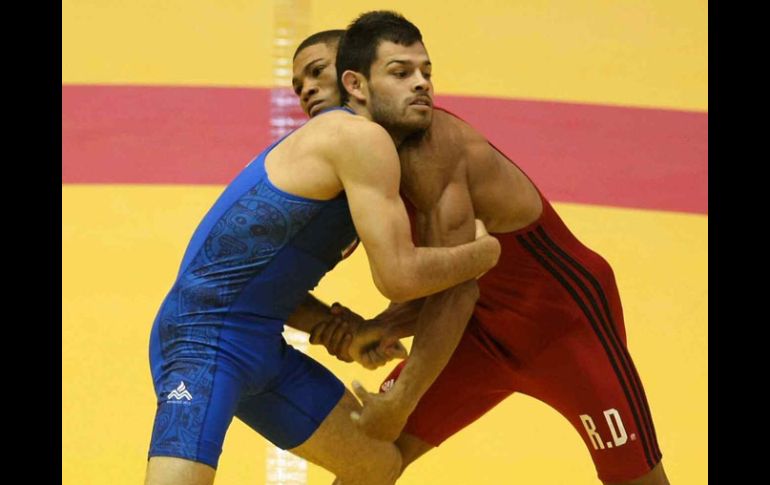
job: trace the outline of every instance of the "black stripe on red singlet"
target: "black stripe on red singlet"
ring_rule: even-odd
[[[599,329],[596,321],[586,304],[575,289],[559,271],[542,255],[532,245],[538,246],[551,260],[553,256],[532,231],[526,234],[532,242],[527,241],[523,234],[515,236],[519,242],[548,272],[552,274],[569,293],[585,315],[604,349],[606,355],[632,411],[633,418],[642,441],[643,448],[648,465],[651,469],[655,465],[644,430],[640,423],[640,419],[629,390],[616,361],[609,347],[605,336]],[[557,260],[555,261],[567,274],[574,273]],[[578,280],[579,285],[586,286]]]
[[[598,310],[593,299],[588,292],[584,291],[589,297],[595,312],[599,315],[602,325],[609,336],[616,354],[620,356],[625,374],[631,385],[636,401],[641,405],[640,409],[646,430],[651,439],[653,457],[654,456],[658,462],[662,456],[658,445],[657,438],[648,403],[641,381],[626,346],[622,344],[621,340],[617,332],[617,327],[614,320],[604,291],[596,277],[552,240],[541,226],[536,230],[550,248],[561,256],[564,260],[583,275],[585,279],[589,282],[600,299],[606,320]]]

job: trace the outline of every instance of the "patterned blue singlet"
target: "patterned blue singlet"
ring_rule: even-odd
[[[234,415],[282,449],[294,448],[308,439],[344,394],[344,385],[320,364],[286,344],[282,336],[283,324],[325,273],[332,269],[358,241],[344,193],[328,201],[313,200],[289,194],[272,185],[264,169],[265,158],[281,139],[259,154],[228,186],[199,225],[187,249],[176,280],[158,312],[151,333],[150,360],[158,407],[148,456],[174,456],[216,466],[227,429]]]

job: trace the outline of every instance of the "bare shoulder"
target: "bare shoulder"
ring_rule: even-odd
[[[344,185],[354,180],[388,181],[395,180],[396,186],[401,175],[397,152],[392,138],[383,127],[361,116],[340,111],[325,114],[310,121],[315,124],[312,132],[318,152],[336,173]]]
[[[313,128],[327,153],[337,155],[366,150],[370,150],[389,146],[393,148],[393,141],[385,129],[381,126],[361,116],[348,113],[340,110],[319,116],[309,122],[314,124]]]
[[[403,161],[431,159],[433,165],[438,165],[444,170],[456,168],[460,169],[471,160],[478,158],[488,151],[490,147],[485,137],[470,125],[456,116],[441,109],[434,109],[433,119],[429,130],[420,137],[409,140],[398,149]]]
[[[450,136],[458,146],[469,147],[488,145],[488,142],[485,136],[469,124],[455,115],[440,109],[434,110],[434,123],[437,123],[437,127],[443,131],[445,136]]]
[[[462,153],[469,178],[482,174],[487,176],[490,171],[498,168],[499,162],[497,152],[482,133],[468,123],[456,116],[446,111],[436,110],[445,127],[445,131],[452,134],[453,139],[459,153]]]

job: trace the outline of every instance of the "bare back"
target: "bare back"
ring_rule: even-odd
[[[400,146],[399,153],[402,168],[401,189],[418,212],[415,216],[417,229],[422,245],[449,245],[458,242],[452,234],[459,231],[466,233],[473,224],[474,217],[483,220],[490,232],[503,233],[514,231],[535,221],[542,213],[542,203],[536,188],[521,170],[493,147],[480,133],[458,118],[442,110],[434,110],[432,127],[420,137],[407,140]]]

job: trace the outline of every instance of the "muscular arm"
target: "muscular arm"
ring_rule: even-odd
[[[387,327],[387,334],[398,339],[415,335],[415,326],[426,299],[421,297],[421,299],[400,303],[391,303],[389,307],[374,318],[372,322]]]
[[[396,317],[396,324],[402,334],[414,329],[414,337],[410,357],[393,387],[384,394],[369,394],[358,384],[354,384],[354,390],[364,404],[362,412],[354,416],[367,433],[376,438],[386,440],[395,440],[422,396],[444,368],[455,349],[473,312],[479,293],[475,279],[471,279],[444,291],[427,297],[421,305],[415,304],[388,309],[380,317],[385,317],[390,314]],[[429,244],[444,245],[458,244],[472,239],[475,225],[472,202],[464,180],[463,172],[458,171],[459,180],[448,185],[439,201],[427,217],[421,218],[424,226],[417,229],[425,236],[420,238]],[[418,307],[419,312],[415,323],[409,323]]]
[[[410,357],[391,391],[408,415],[445,366],[460,340],[479,296],[478,286],[475,279],[471,279],[442,292],[427,297],[414,324],[410,326],[405,321],[399,324],[400,333],[415,331]],[[425,217],[420,218],[422,226],[418,230],[427,244],[449,246],[464,243],[473,239],[475,227],[473,207],[462,166],[458,168],[453,180],[445,189],[438,202]]]
[[[500,251],[499,241],[489,235],[452,247],[415,247],[412,241],[406,209],[399,195],[400,167],[397,153],[391,139],[381,127],[372,123],[358,123],[354,130],[348,127],[341,131],[338,142],[330,150],[330,159],[345,190],[355,226],[362,242],[366,248],[374,281],[381,293],[392,301],[401,302],[433,294],[478,276],[496,264]]]

